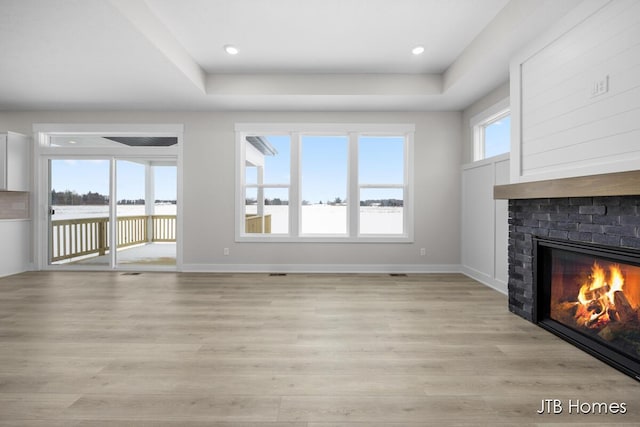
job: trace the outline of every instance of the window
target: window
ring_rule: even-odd
[[[343,135],[335,136],[314,136],[302,135],[301,140],[301,163],[300,171],[302,204],[301,202],[300,235],[327,235],[346,236],[348,224],[347,208],[346,204],[347,194],[348,144],[349,138]]]
[[[395,136],[390,137],[360,136],[358,149],[359,165],[359,230],[361,235],[367,234],[374,235],[395,235],[403,233],[404,207],[405,169],[404,152],[405,142],[403,137]]]
[[[474,152],[474,161],[480,160],[500,155],[510,151],[510,133],[511,129],[510,122],[510,112],[509,108],[504,106],[504,102],[499,104],[472,119]]]
[[[410,164],[414,125],[364,125],[236,124],[238,165],[236,239],[240,241],[412,241],[411,202],[410,198],[411,176]]]
[[[290,178],[289,174],[290,164],[290,137],[286,135],[263,136],[257,135],[246,135],[245,140],[245,152],[244,195],[245,207],[244,211],[245,233],[250,234],[289,234],[289,196]]]

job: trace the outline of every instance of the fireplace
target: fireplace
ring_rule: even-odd
[[[534,281],[536,285],[534,322],[635,378],[640,379],[640,254],[636,251],[582,243],[534,238]]]
[[[557,334],[640,381],[640,364],[638,347],[640,340],[637,319],[634,330],[633,312],[638,313],[638,279],[640,264],[640,170],[494,186],[494,199],[508,199],[509,215],[508,261],[509,265],[508,290],[508,306],[510,311]],[[619,276],[623,277],[622,294],[618,294]],[[586,281],[589,286],[580,293]]]

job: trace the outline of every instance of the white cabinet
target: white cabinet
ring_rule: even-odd
[[[12,132],[4,132],[0,134],[0,191],[29,191],[30,172],[30,139],[24,135]]]

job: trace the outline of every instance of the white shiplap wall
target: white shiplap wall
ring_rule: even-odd
[[[512,182],[524,181],[640,169],[640,1],[632,0],[592,1],[584,2],[512,63],[512,98],[516,117],[512,139],[516,146],[512,148]],[[603,80],[608,81],[608,91],[595,97],[592,92],[595,84]]]

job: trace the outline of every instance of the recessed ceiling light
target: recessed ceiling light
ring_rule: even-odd
[[[75,144],[78,143],[74,140],[69,140],[68,143],[71,144]]]
[[[412,49],[412,53],[415,55],[419,55],[423,53],[425,49],[424,48],[423,46],[418,46]]]
[[[231,45],[225,45],[224,48],[225,52],[229,54],[230,55],[235,55],[239,53],[239,50],[235,47]]]

